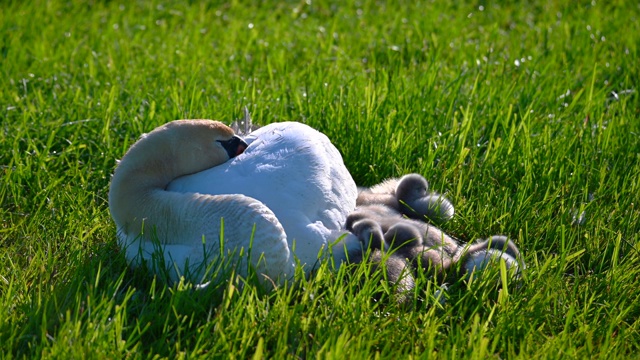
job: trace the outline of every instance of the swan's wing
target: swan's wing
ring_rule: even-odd
[[[285,184],[284,191],[302,203],[298,208],[302,208],[311,221],[321,221],[328,229],[338,229],[342,227],[348,213],[355,209],[355,200],[357,196],[357,188],[353,179],[347,169],[340,153],[326,135],[302,123],[289,122],[268,125],[252,133],[247,137],[247,141],[255,150],[258,154],[270,154],[261,166],[265,171],[276,166],[278,167],[270,172],[270,178]],[[261,200],[269,205],[271,200]],[[278,199],[273,199],[273,203],[278,203]]]
[[[136,263],[144,261],[154,269],[163,266],[171,279],[176,280],[183,275],[190,274],[190,280],[200,281],[207,265],[219,258],[221,254],[225,256],[231,253],[238,255],[247,254],[237,270],[242,275],[246,275],[246,257],[250,258],[250,263],[259,273],[277,282],[293,275],[294,262],[288,247],[285,231],[273,212],[259,201],[243,195],[206,195],[190,193],[179,193],[168,191],[163,194],[163,201],[170,201],[179,206],[178,215],[170,218],[159,229],[147,230],[144,237],[131,238],[123,231],[119,231],[119,238],[128,258]]]

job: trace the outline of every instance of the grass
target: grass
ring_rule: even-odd
[[[437,1],[390,4],[374,1],[223,3],[189,1],[3,1],[0,7],[0,217],[0,348],[5,358],[191,358],[195,357],[272,358],[456,357],[597,358],[634,357],[640,349],[640,112],[639,79],[640,7],[632,2],[459,2]],[[197,295],[185,285],[165,286],[143,270],[130,270],[117,246],[106,198],[115,162],[141,133],[176,118],[212,118],[228,122],[241,117],[243,106],[249,106],[255,122],[302,121],[327,134],[341,151],[357,184],[368,185],[409,172],[423,173],[435,189],[447,193],[457,208],[456,219],[444,228],[465,241],[500,233],[514,238],[529,265],[521,284],[496,292],[482,281],[453,285],[443,307],[432,298],[433,284],[419,279],[418,300],[403,308],[384,296],[372,302],[372,294],[383,291],[379,274],[336,272],[325,262],[311,279],[300,279],[268,295],[235,281]],[[574,221],[584,212],[581,226]]]

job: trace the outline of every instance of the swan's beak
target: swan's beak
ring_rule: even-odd
[[[230,159],[237,156],[244,152],[248,145],[244,140],[236,135],[234,135],[231,139],[224,141],[217,141],[224,147],[228,154]]]

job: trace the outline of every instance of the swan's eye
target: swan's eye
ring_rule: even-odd
[[[245,141],[238,136],[234,135],[234,136],[227,140],[217,140],[223,147],[227,152],[230,159],[244,152],[248,145]]]

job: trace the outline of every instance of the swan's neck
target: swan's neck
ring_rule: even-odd
[[[125,156],[116,170],[112,179],[109,197],[110,210],[115,221],[119,228],[129,234],[138,235],[143,227],[156,226],[162,221],[162,216],[169,216],[168,212],[172,206],[170,198],[166,196],[166,188],[173,179],[191,173],[187,170],[180,168],[180,165],[168,160],[171,156],[157,156],[147,161],[136,161],[137,153],[132,153]]]

